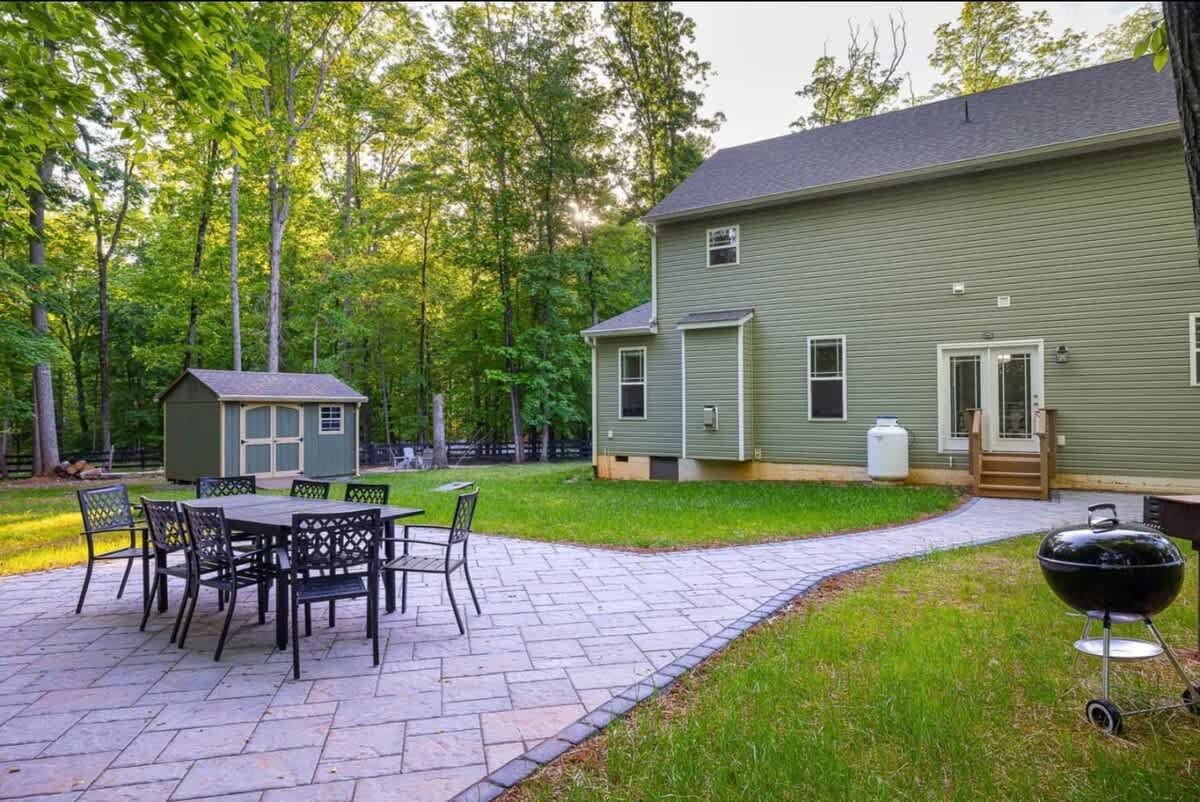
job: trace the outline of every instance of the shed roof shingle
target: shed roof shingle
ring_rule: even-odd
[[[336,401],[364,402],[368,399],[331,374],[279,373],[223,370],[189,369],[161,394],[160,400],[165,397],[183,376],[190,374],[214,392],[220,399]]]
[[[725,207],[778,200],[839,185],[1081,141],[1179,123],[1170,70],[1156,73],[1149,58],[1106,64],[848,122],[719,150],[645,216],[648,221],[685,217]]]
[[[641,332],[650,333],[652,329],[652,304],[648,302],[601,322],[583,331],[583,335],[602,336],[607,334],[624,333],[637,333]]]

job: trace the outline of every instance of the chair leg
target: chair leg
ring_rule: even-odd
[[[81,591],[78,600],[76,610],[76,615],[80,614],[86,596],[93,570],[94,560],[89,553],[85,575]]]
[[[126,587],[127,581],[130,575],[134,559],[132,556],[127,561],[126,567],[118,590],[117,599],[123,598],[122,597]]]
[[[474,606],[478,615],[482,614],[481,608],[470,576],[469,569],[466,561],[463,562],[463,567],[466,580]]]
[[[451,572],[446,572],[445,577],[447,590],[450,602],[458,627],[460,634],[465,634],[465,629],[463,621],[456,602],[451,583]]]
[[[214,661],[219,661],[228,635],[230,624],[236,608],[237,592],[236,581],[231,587],[229,602],[224,624],[221,633],[214,656]]]
[[[331,628],[335,627],[336,611],[336,601],[329,601],[328,620],[328,626]]]
[[[298,619],[299,609],[293,594],[291,605],[291,640],[293,663],[293,671],[295,679],[300,679],[299,633]]]
[[[169,642],[175,644],[180,632],[185,609],[191,596],[191,578],[190,576],[185,579],[185,587]]]
[[[305,629],[305,636],[308,637],[312,635],[311,616],[311,604],[306,603],[304,607]]]
[[[161,575],[156,572],[150,587],[150,591],[145,600],[143,617],[139,629],[140,631],[144,631],[151,611],[152,604],[158,588],[161,577]]]
[[[188,611],[181,631],[177,641],[177,647],[183,650],[185,642],[195,610],[197,604],[199,591],[199,580],[193,580],[189,597],[184,600],[184,604],[188,606]]]
[[[401,571],[401,613],[406,614],[407,584],[408,571]]]
[[[380,654],[378,608],[379,601],[377,591],[378,581],[376,577],[372,582],[367,601],[368,611],[368,625],[372,639],[373,657],[373,665],[378,666],[380,662]]]

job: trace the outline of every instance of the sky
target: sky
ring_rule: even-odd
[[[723,112],[728,119],[714,137],[718,149],[789,133],[788,125],[806,109],[794,92],[807,81],[815,61],[827,45],[831,54],[844,54],[847,40],[847,20],[852,20],[866,31],[874,21],[885,34],[888,30],[888,15],[902,11],[907,22],[908,50],[902,69],[911,73],[916,94],[926,92],[938,77],[926,60],[933,47],[933,32],[937,25],[956,18],[961,3],[923,2],[883,3],[815,2],[793,3],[745,2],[678,2],[677,7],[696,21],[696,50],[713,68],[706,93],[704,113]],[[1137,2],[1021,3],[1026,10],[1045,9],[1051,14],[1056,32],[1068,27],[1091,34],[1097,33],[1141,4]]]

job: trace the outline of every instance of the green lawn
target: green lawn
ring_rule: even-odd
[[[466,468],[450,471],[366,475],[365,481],[390,481],[392,503],[425,508],[431,521],[450,522],[455,494],[432,492],[432,487],[451,480],[475,480],[482,489],[475,527],[482,532],[540,539],[624,547],[669,548],[802,537],[895,524],[950,509],[959,500],[955,491],[938,487],[887,487],[855,484],[696,482],[681,483],[593,481],[589,465],[570,464]],[[78,536],[80,521],[74,492],[80,485],[64,483],[45,488],[19,483],[0,487],[0,575],[78,563],[85,550]],[[143,494],[156,498],[189,498],[191,487],[130,483],[131,499]],[[338,484],[332,494],[340,498],[343,488]]]
[[[1182,711],[1130,719],[1121,740],[1103,735],[1082,720],[1085,701],[1099,694],[1098,662],[1082,659],[1072,671],[1072,644],[1083,622],[1068,615],[1043,582],[1034,555],[1037,539],[1029,537],[997,545],[903,562],[848,581],[851,586],[759,628],[677,686],[519,789],[516,800],[862,800],[1179,800],[1200,798],[1200,720]],[[1183,687],[1164,661],[1117,668],[1116,701],[1177,699]],[[1194,673],[1200,673],[1195,650],[1195,557],[1180,599],[1159,621]]]

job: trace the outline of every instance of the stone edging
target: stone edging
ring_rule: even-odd
[[[842,565],[823,574],[808,576],[774,595],[758,607],[730,624],[685,654],[633,685],[530,750],[500,767],[452,798],[451,802],[490,802],[576,746],[593,737],[614,721],[625,716],[640,703],[659,692],[667,690],[684,674],[711,657],[754,626],[775,615],[823,581],[855,571],[913,557],[928,552],[918,550],[907,554]],[[948,513],[926,520],[931,521],[956,517],[974,506],[980,499],[972,498]],[[1014,536],[1006,535],[999,538],[985,538],[972,542],[977,545]]]

